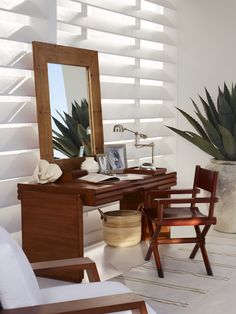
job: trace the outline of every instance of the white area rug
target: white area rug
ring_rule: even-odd
[[[194,260],[188,258],[193,245],[166,245],[161,248],[160,252],[165,278],[158,278],[154,260],[147,262],[141,266],[136,267],[121,275],[112,279],[124,283],[136,293],[141,296],[156,310],[158,314],[164,314],[195,313],[212,313],[216,314],[221,313],[236,313],[236,241],[235,237],[208,236],[206,245],[214,275],[213,277],[207,276],[200,251],[198,253]]]

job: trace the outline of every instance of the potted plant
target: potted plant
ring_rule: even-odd
[[[199,108],[197,104],[192,100],[193,105],[195,109],[196,119],[178,107],[177,109],[188,121],[197,132],[185,131],[169,126],[167,127],[213,157],[211,164],[207,167],[218,171],[219,173],[218,191],[219,201],[216,207],[216,211],[217,221],[216,230],[227,232],[236,233],[236,84],[229,89],[225,83],[222,91],[219,87],[216,105],[206,88],[206,101],[200,95],[199,97],[204,110],[204,114]]]

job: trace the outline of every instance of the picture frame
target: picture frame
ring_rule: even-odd
[[[105,174],[109,172],[109,169],[107,155],[105,154],[97,154],[96,157],[96,161],[98,162],[99,166],[99,172]]]
[[[110,171],[113,172],[120,172],[127,168],[127,164],[126,145],[124,144],[111,144],[104,147],[106,157],[107,155],[108,166]]]

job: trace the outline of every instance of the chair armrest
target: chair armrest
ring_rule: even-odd
[[[152,190],[147,192],[146,191],[147,195],[152,195],[161,196],[159,197],[173,194],[185,194],[200,193],[200,189],[196,188],[197,189],[173,189],[157,190]]]
[[[200,198],[195,198],[195,202],[198,203],[210,203],[211,201],[215,202],[218,202],[218,198],[216,197],[212,198],[208,197],[198,197]]]
[[[138,309],[140,314],[147,314],[147,311],[145,303],[141,298],[133,293],[126,293],[124,294],[119,294],[108,296],[85,299],[49,304],[35,306],[6,310],[1,310],[0,314],[47,314],[56,313],[75,313],[92,314],[94,313],[99,314],[108,313],[127,310],[131,310]]]
[[[47,270],[51,269],[56,270],[67,270],[71,269],[76,270],[86,270],[88,277],[89,281],[92,282],[100,281],[100,279],[95,262],[90,259],[90,258],[86,257],[80,258],[74,258],[70,259],[56,260],[41,262],[31,263],[31,265],[36,275],[41,270]]]
[[[209,203],[213,200],[215,202],[219,201],[218,200],[218,198],[202,197],[198,197],[200,198],[186,198],[178,199],[168,198],[154,199],[154,203],[155,202],[159,205],[179,204],[183,204],[188,203],[188,204],[193,203]]]

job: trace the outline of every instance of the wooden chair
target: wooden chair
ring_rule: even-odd
[[[195,257],[199,248],[200,248],[206,269],[208,275],[212,276],[213,274],[210,264],[205,246],[205,237],[212,224],[216,224],[216,219],[214,216],[214,205],[218,200],[216,197],[216,189],[218,176],[218,172],[204,169],[197,165],[195,170],[195,174],[193,188],[189,189],[155,190],[148,191],[145,195],[144,210],[145,215],[151,239],[149,248],[145,258],[145,260],[150,260],[152,253],[153,253],[159,277],[164,277],[158,248],[160,244],[196,243],[190,255],[191,260]],[[162,226],[193,226],[195,229],[196,237],[186,238],[161,238],[159,237]],[[208,214],[204,215],[195,204],[203,204],[208,203]],[[171,198],[171,194],[190,194],[192,197],[184,198]],[[209,196],[199,197],[198,194],[202,190],[209,192]],[[170,207],[174,204],[188,204],[188,207]],[[205,226],[202,228],[199,226]]]

